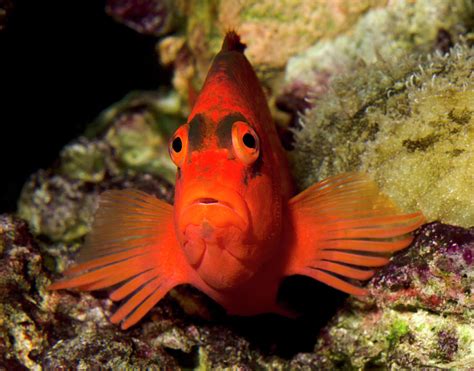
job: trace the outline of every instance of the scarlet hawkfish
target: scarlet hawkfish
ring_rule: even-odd
[[[280,143],[263,91],[252,67],[243,53],[245,48],[236,32],[229,32],[213,62],[203,87],[197,98],[187,122],[177,129],[169,143],[170,156],[177,167],[175,203],[171,205],[141,191],[132,189],[106,191],[101,196],[92,229],[79,256],[79,263],[65,271],[65,278],[51,285],[51,289],[76,288],[80,290],[96,290],[114,286],[109,298],[116,301],[128,298],[110,319],[125,329],[135,324],[159,302],[170,289],[181,284],[191,284],[223,306],[230,315],[253,315],[269,312],[288,314],[276,301],[279,286],[286,276],[305,275],[350,294],[367,295],[362,283],[372,277],[376,268],[387,264],[391,253],[407,247],[413,239],[409,234],[425,221],[421,213],[402,214],[365,174],[348,173],[328,178],[295,195],[286,155]]]

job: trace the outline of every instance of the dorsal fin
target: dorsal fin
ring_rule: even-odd
[[[222,51],[239,51],[237,52],[243,53],[246,47],[246,45],[241,42],[240,37],[235,31],[228,31],[226,34],[221,50]]]

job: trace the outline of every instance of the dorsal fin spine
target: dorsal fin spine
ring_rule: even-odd
[[[221,50],[222,51],[239,51],[237,52],[243,53],[246,47],[246,45],[241,42],[240,37],[235,31],[228,31],[226,34]]]

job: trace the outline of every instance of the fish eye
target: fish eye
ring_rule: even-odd
[[[169,153],[172,160],[177,167],[181,167],[184,161],[186,155],[188,134],[188,125],[186,124],[179,127],[172,137],[169,142]]]
[[[235,121],[232,127],[232,143],[234,152],[237,157],[243,162],[248,165],[252,164],[258,158],[260,150],[259,147],[259,139],[255,131],[247,123],[240,121]]]

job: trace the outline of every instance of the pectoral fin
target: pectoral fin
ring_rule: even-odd
[[[371,278],[375,272],[374,268],[388,264],[391,253],[406,248],[413,240],[409,234],[426,221],[421,213],[401,214],[388,197],[380,193],[376,185],[366,175],[358,173],[348,173],[326,179],[314,185],[290,200],[290,215],[293,233],[289,249],[290,257],[287,268],[287,275],[301,274],[309,276],[347,293],[358,295],[363,295],[368,292],[360,286],[360,282]]]
[[[129,189],[120,191],[114,190],[105,192],[101,195],[99,206],[92,229],[79,256],[79,263],[64,272],[65,278],[52,284],[49,288],[53,290],[69,288],[76,288],[80,290],[96,290],[121,284],[109,295],[112,300],[128,299],[111,318],[112,323],[122,322],[121,326],[124,330],[136,323],[174,286],[184,283],[191,283],[191,272],[176,238],[173,221],[172,206],[140,191]]]

